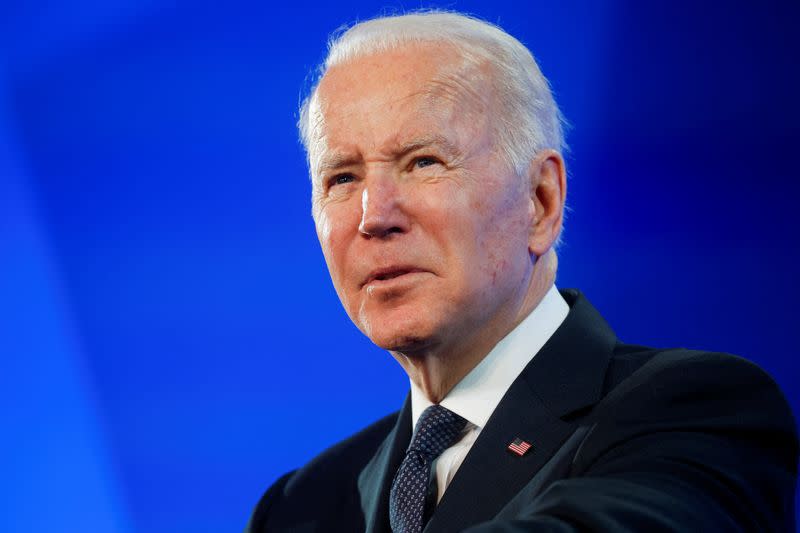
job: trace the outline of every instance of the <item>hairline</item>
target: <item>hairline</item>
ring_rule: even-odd
[[[482,72],[484,67],[494,68],[486,57],[477,62],[461,51],[452,43],[441,40],[421,41],[401,43],[392,50],[373,50],[349,57],[344,61],[331,65],[326,73],[335,68],[346,68],[349,64],[373,55],[402,51],[406,48],[417,46],[444,46],[453,52],[458,61],[446,61],[437,66],[436,74],[419,90],[418,94],[427,97],[437,97],[444,91],[443,87],[452,86],[459,98],[468,98],[480,101],[480,104],[493,111],[488,115],[486,125],[490,128],[493,150],[498,151],[500,142],[499,125],[495,117],[499,102],[497,88],[493,82],[491,73]],[[438,145],[452,153],[458,151],[451,141],[446,135],[439,133],[430,133],[419,135],[411,135],[397,146],[393,152],[407,152],[410,145]],[[306,146],[310,173],[313,185],[315,173],[329,172],[334,168],[344,166],[340,161],[348,161],[353,158],[340,153],[329,155],[319,155],[317,159],[324,162],[311,165],[311,146]],[[324,76],[322,77],[307,100],[307,105],[311,105],[312,100],[317,98]],[[491,96],[486,99],[478,87],[482,83],[490,84]],[[515,170],[509,161],[509,168]],[[479,75],[472,75],[473,70]],[[318,105],[320,100],[314,100]]]
[[[468,79],[470,68],[480,73],[483,68],[489,68],[492,72],[488,75],[481,75],[481,80],[492,88],[491,106],[502,116],[500,90],[493,74],[499,74],[497,66],[492,63],[490,55],[485,53],[480,47],[466,41],[461,49],[456,43],[440,37],[432,36],[423,38],[404,40],[386,48],[367,48],[334,62],[327,60],[320,66],[320,73],[308,96],[301,103],[298,125],[301,131],[301,141],[305,149],[310,172],[313,168],[310,163],[311,147],[311,127],[309,114],[312,104],[319,103],[318,97],[320,87],[325,77],[331,69],[344,67],[354,62],[368,57],[415,47],[443,46],[453,51],[458,62],[443,63],[439,68],[436,76],[431,80],[432,84],[421,89],[432,96],[437,92],[434,84],[446,82],[448,80],[462,80],[469,89],[475,89],[479,82]],[[496,120],[491,120],[495,139],[499,137],[499,126]],[[463,89],[459,90],[463,94]]]
[[[331,35],[328,44],[328,54],[317,70],[317,76],[307,97],[302,100],[298,124],[303,144],[308,154],[311,128],[309,113],[310,104],[315,98],[321,81],[330,68],[356,58],[378,52],[392,50],[416,43],[424,44],[441,43],[452,45],[460,57],[466,60],[478,58],[489,64],[497,75],[490,81],[500,101],[499,118],[507,127],[500,127],[499,135],[509,162],[520,172],[541,149],[551,148],[563,153],[565,147],[562,128],[563,120],[549,86],[535,59],[525,45],[498,26],[474,16],[447,10],[417,10],[397,16],[378,17],[340,28]]]

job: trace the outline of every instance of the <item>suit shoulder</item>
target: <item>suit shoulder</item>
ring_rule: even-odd
[[[796,435],[796,426],[791,409],[780,389],[770,375],[754,363],[741,357],[725,353],[682,349],[659,350],[635,346],[625,345],[615,352],[606,382],[606,393],[601,411],[618,421],[640,419],[645,412],[655,417],[662,416],[668,421],[682,421],[690,426],[693,420],[707,425],[713,419],[714,425],[734,427],[748,427],[752,430],[775,431],[785,434]]]
[[[614,351],[606,378],[606,391],[611,391],[621,386],[631,388],[655,381],[673,382],[679,390],[702,384],[707,385],[717,383],[721,388],[743,386],[750,390],[757,388],[773,389],[779,393],[779,388],[771,376],[755,363],[739,356],[726,353],[684,349],[685,348],[659,349],[619,343]]]
[[[683,384],[684,388],[699,384],[719,383],[721,387],[744,386],[750,389],[757,387],[764,387],[778,390],[778,386],[769,374],[756,364],[742,357],[726,353],[684,349],[685,348],[661,349],[647,348],[639,346],[622,345],[615,353],[612,363],[619,378],[614,385],[622,385],[625,380],[631,386],[650,381],[654,379],[676,381]]]
[[[603,398],[592,412],[588,431],[572,462],[572,475],[602,479],[610,477],[649,484],[664,483],[663,494],[669,497],[692,494],[686,501],[704,501],[708,509],[716,509],[753,529],[783,531],[794,515],[792,502],[798,463],[798,442],[796,425],[787,401],[772,378],[757,365],[743,358],[729,354],[680,349],[660,350],[638,347],[624,347],[611,358],[617,367]]]

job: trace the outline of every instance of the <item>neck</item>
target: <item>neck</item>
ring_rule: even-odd
[[[554,282],[557,265],[556,253],[551,250],[534,263],[527,280],[527,289],[507,309],[479,328],[471,335],[462,336],[453,343],[432,345],[418,351],[391,352],[412,380],[432,403],[438,403],[474,368],[480,363],[496,344],[518,325],[542,300]]]

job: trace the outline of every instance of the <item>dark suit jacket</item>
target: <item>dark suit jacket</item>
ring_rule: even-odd
[[[774,382],[754,364],[731,355],[683,350],[660,350],[621,343],[595,309],[576,290],[561,291],[571,308],[566,320],[511,386],[477,439],[425,528],[425,532],[610,531],[794,531],[794,492],[797,473],[798,441],[792,413]],[[391,483],[411,437],[411,411],[408,397],[402,410],[379,421],[319,455],[307,465],[282,477],[267,491],[255,509],[247,527],[248,532],[299,531],[389,532],[388,501]],[[534,444],[530,452],[521,457],[508,451],[506,446],[517,437]]]

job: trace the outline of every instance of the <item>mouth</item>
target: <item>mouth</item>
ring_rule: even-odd
[[[409,274],[424,272],[424,270],[414,267],[395,266],[374,270],[369,274],[362,284],[362,287],[367,285],[389,281]]]

